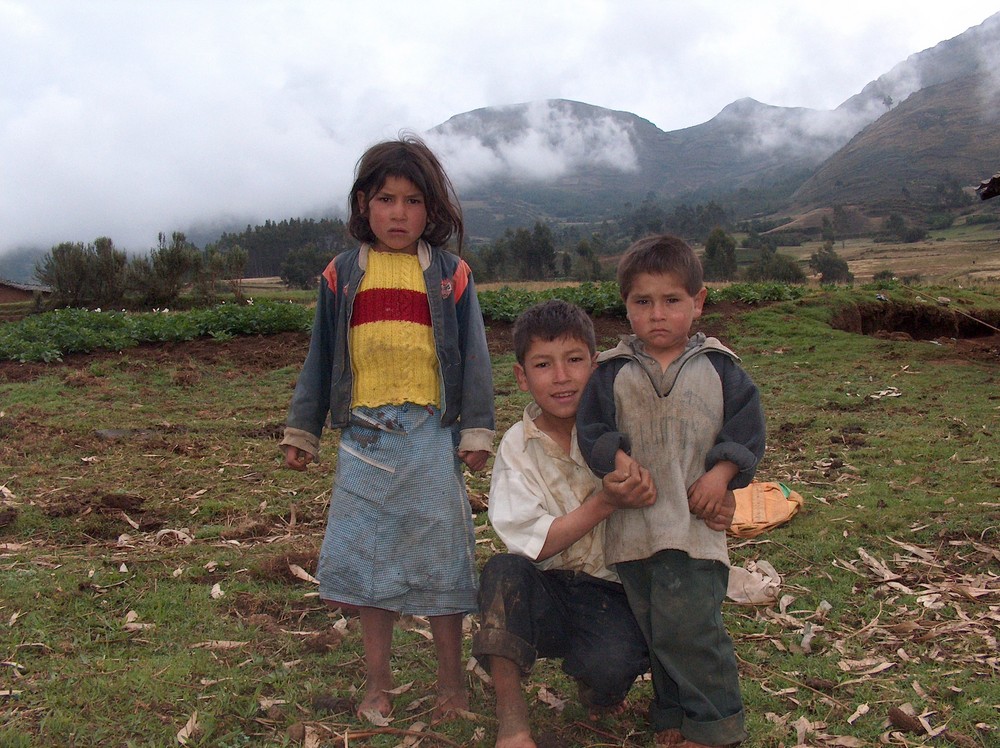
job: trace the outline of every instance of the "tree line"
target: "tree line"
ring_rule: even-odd
[[[342,219],[289,219],[247,226],[243,232],[223,233],[218,241],[200,250],[181,232],[158,236],[158,243],[147,255],[131,256],[116,247],[110,238],[102,237],[89,244],[65,242],[54,247],[36,266],[35,277],[52,289],[51,306],[158,308],[176,304],[183,291],[189,290],[196,302],[211,303],[224,289],[241,297],[240,278],[278,276],[291,288],[314,289],[319,274],[336,254],[356,244]],[[778,240],[766,232],[781,222],[745,221],[737,225],[724,207],[713,201],[698,205],[680,204],[668,209],[650,196],[637,206],[627,205],[619,216],[600,224],[556,225],[537,220],[532,228],[509,229],[495,241],[476,243],[464,253],[480,282],[540,280],[600,281],[614,277],[614,259],[635,239],[650,233],[671,232],[693,243],[704,244],[703,263],[707,280],[800,283],[807,280],[802,266],[792,258],[778,252]],[[832,220],[824,219],[822,230],[823,248],[810,257],[808,264],[827,283],[850,282],[853,278],[833,247],[835,238],[855,230],[849,214],[835,206]],[[888,235],[899,240],[911,239],[912,232],[895,216],[886,225]],[[738,263],[733,228],[746,234]],[[800,240],[793,236],[781,240],[796,245]]]
[[[180,232],[174,232],[169,239],[162,232],[158,236],[158,244],[146,256],[129,256],[127,252],[117,248],[110,237],[100,237],[91,243],[65,242],[56,245],[35,266],[35,277],[51,289],[49,304],[56,307],[155,308],[175,304],[184,289],[190,286],[196,299],[210,304],[225,289],[241,297],[240,285],[247,253],[236,245],[223,250],[211,245],[202,252]]]

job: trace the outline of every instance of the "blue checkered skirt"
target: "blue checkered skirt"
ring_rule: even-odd
[[[474,527],[452,429],[441,426],[439,409],[408,404],[357,408],[352,413],[351,426],[342,430],[327,525],[318,566],[321,599],[338,603],[381,608],[407,614],[431,616],[475,612],[477,588]]]

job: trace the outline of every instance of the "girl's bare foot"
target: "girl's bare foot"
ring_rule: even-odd
[[[379,722],[380,718],[384,718],[388,717],[392,709],[392,703],[385,690],[380,689],[370,688],[367,689],[364,697],[358,706],[356,712],[359,717],[373,723]]]
[[[432,716],[433,722],[440,722],[459,717],[464,712],[469,712],[469,705],[467,693],[464,687],[440,687]]]
[[[655,745],[679,746],[685,742],[684,738],[680,730],[675,728],[670,728],[657,732],[655,738]]]
[[[498,731],[497,739],[495,744],[495,748],[537,748],[537,745],[532,738],[529,731],[518,732],[514,734],[506,735],[501,731]]]

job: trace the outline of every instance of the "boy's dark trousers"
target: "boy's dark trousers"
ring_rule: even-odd
[[[712,746],[730,745],[745,740],[744,715],[733,643],[724,626],[721,608],[728,586],[728,567],[719,561],[693,559],[687,553],[677,550],[664,550],[647,559],[618,563],[615,567],[627,592],[632,609],[649,645],[655,698],[650,708],[650,722],[656,732],[675,727],[689,740]]]
[[[479,594],[480,628],[473,638],[472,654],[487,668],[489,655],[496,655],[514,661],[527,675],[537,658],[563,658],[563,672],[577,680],[581,699],[588,706],[602,707],[613,706],[623,701],[636,678],[650,668],[645,640],[631,612],[622,586],[584,573],[565,570],[540,570],[526,558],[511,554],[501,554],[489,559],[481,574]]]

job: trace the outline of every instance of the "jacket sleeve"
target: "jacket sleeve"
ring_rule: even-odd
[[[765,452],[765,418],[758,389],[744,369],[728,356],[710,353],[710,358],[720,377],[722,384],[724,403],[723,426],[716,438],[715,444],[706,457],[705,465],[706,471],[720,461],[730,461],[738,466],[739,472],[729,485],[731,490],[747,486],[752,482],[758,465]]]
[[[459,449],[471,451],[485,450],[492,453],[495,434],[494,395],[491,364],[483,318],[471,271],[464,260],[460,260],[459,271],[465,274],[464,288],[456,303],[462,360],[463,364],[462,401],[459,419],[460,436]]]
[[[617,451],[621,449],[630,454],[631,447],[629,437],[618,430],[614,394],[614,381],[618,372],[625,363],[624,359],[614,359],[598,367],[591,377],[582,395],[577,414],[577,438],[583,457],[593,472],[601,478],[614,470]]]
[[[321,278],[316,309],[313,322],[309,349],[304,363],[298,377],[286,420],[286,426],[282,445],[288,444],[302,448],[318,456],[319,442],[330,407],[332,360],[335,340],[337,305],[336,293],[329,285],[325,278]]]

